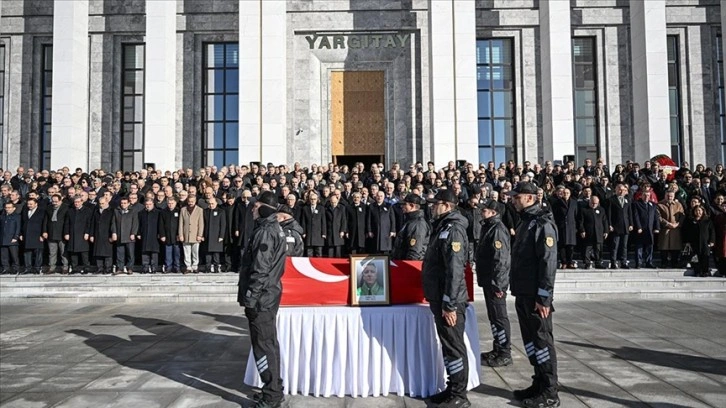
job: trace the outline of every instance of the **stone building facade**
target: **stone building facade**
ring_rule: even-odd
[[[454,159],[481,162],[563,160],[602,157],[607,163],[641,160],[665,153],[677,160],[711,165],[724,161],[726,153],[721,27],[726,23],[726,8],[717,0],[455,0],[1,0],[0,14],[0,167],[57,168],[61,166],[132,170],[151,162],[164,169],[251,162],[308,163],[375,161],[408,163],[433,160],[438,166]]]

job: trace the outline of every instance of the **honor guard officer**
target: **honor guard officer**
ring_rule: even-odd
[[[526,353],[534,369],[533,384],[526,389],[514,391],[514,398],[523,401],[523,406],[541,408],[556,407],[560,405],[557,388],[557,363],[553,335],[552,304],[557,262],[557,231],[552,213],[543,209],[536,203],[537,187],[531,183],[521,183],[510,194],[514,199],[514,205],[521,216],[521,223],[517,229],[512,248],[511,283],[511,292],[516,298],[515,305]]]
[[[397,235],[392,254],[392,259],[403,260],[423,260],[428,243],[431,231],[431,227],[425,217],[421,206],[425,204],[425,200],[414,194],[407,194],[401,204],[406,218],[405,223]]]
[[[431,397],[430,401],[441,407],[471,407],[467,398],[468,368],[467,350],[464,339],[465,320],[468,296],[465,280],[465,268],[467,261],[467,220],[457,209],[458,198],[451,190],[440,190],[430,202],[434,203],[433,211],[434,219],[433,230],[423,262],[422,275],[424,294],[430,305],[434,318],[436,329],[441,342],[444,361],[449,380],[445,390]]]
[[[286,252],[288,256],[297,257],[302,257],[304,254],[304,242],[302,236],[303,232],[302,228],[293,216],[293,210],[285,204],[278,206],[277,218],[286,236]]]
[[[262,395],[257,401],[255,408],[267,408],[280,407],[284,398],[280,373],[280,350],[277,338],[276,317],[280,302],[282,291],[281,279],[284,271],[287,247],[285,234],[279,223],[276,215],[278,204],[275,194],[266,190],[258,198],[253,207],[253,216],[256,221],[250,242],[243,255],[240,273],[238,303],[245,308],[245,314],[248,320],[253,352],[260,377],[263,383]]]
[[[508,228],[502,223],[499,204],[491,200],[481,206],[482,226],[476,254],[477,274],[478,285],[483,288],[486,306],[493,337],[493,351],[486,353],[482,353],[482,360],[488,365],[494,367],[508,366],[512,364],[511,351],[511,333],[510,324],[507,313],[506,294],[509,284],[510,265],[511,261],[510,250],[510,234]]]

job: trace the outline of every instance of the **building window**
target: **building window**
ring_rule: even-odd
[[[122,59],[122,79],[123,83],[121,124],[122,128],[121,141],[121,170],[130,171],[141,168],[143,164],[144,128],[144,80],[145,48],[144,44],[124,44]]]
[[[53,45],[43,45],[43,57],[41,79],[41,133],[40,137],[41,141],[40,152],[41,150],[40,167],[47,170],[50,166],[51,152],[51,135],[52,113],[52,91],[53,69]]]
[[[717,70],[717,74],[719,110],[719,120],[721,149],[721,157],[722,163],[726,161],[726,95],[724,91],[724,74],[722,40],[722,36],[718,34],[716,44]]]
[[[221,166],[238,162],[238,123],[239,67],[238,43],[207,43],[204,48],[203,91],[203,118],[202,122],[203,146],[203,164]]]
[[[679,83],[679,65],[678,36],[667,36],[668,79],[669,95],[670,126],[671,144],[670,154],[672,159],[680,165],[683,161],[682,138],[681,129],[680,106]]]
[[[595,37],[576,37],[572,39],[573,69],[574,73],[573,78],[574,119],[575,147],[575,163],[583,163],[586,158],[595,160],[598,156],[598,120],[596,57],[595,50],[596,46]]]
[[[5,75],[5,46],[0,43],[0,156],[2,156],[4,151],[4,140],[5,142],[4,133],[4,107]],[[2,166],[2,161],[0,161],[0,166]]]
[[[487,39],[477,40],[476,55],[477,62],[478,132],[479,158],[480,164],[492,161],[498,164],[511,160],[516,160],[515,154],[514,119],[514,92],[512,50],[512,41],[508,39]]]

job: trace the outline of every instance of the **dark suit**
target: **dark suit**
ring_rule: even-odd
[[[577,243],[577,223],[578,203],[573,199],[565,200],[561,198],[555,198],[551,201],[552,207],[552,211],[558,231],[558,236],[559,240],[558,245],[560,264],[565,265],[574,265],[573,257],[574,247]]]
[[[654,234],[660,227],[660,218],[657,206],[651,202],[645,202],[638,200],[633,205],[633,223],[636,251],[636,267],[645,265],[651,268],[653,259]],[[638,230],[642,230],[639,234]]]
[[[584,245],[584,257],[586,267],[592,265],[594,255],[594,262],[597,267],[600,267],[602,250],[602,246],[604,241],[604,234],[609,231],[609,224],[606,212],[603,207],[592,208],[588,205],[581,208],[578,215],[578,232],[586,234],[582,241]]]
[[[369,250],[373,253],[386,254],[392,250],[393,241],[390,233],[396,232],[395,227],[396,225],[394,212],[390,205],[384,203],[380,205],[374,203],[369,206],[366,231],[373,234]]]
[[[310,204],[303,206],[301,225],[303,229],[307,257],[321,257],[323,247],[325,244],[324,236],[327,230],[327,222],[325,214],[325,210],[323,206],[318,203],[314,208]]]
[[[148,211],[145,209],[138,213],[139,220],[138,227],[139,225],[137,240],[140,235],[140,247],[142,254],[142,272],[153,272],[158,264],[158,255],[160,251],[159,238],[159,225],[160,211],[154,207],[152,210]]]
[[[49,266],[52,271],[57,265],[57,258],[60,256],[64,270],[67,270],[69,262],[65,252],[65,242],[63,238],[63,232],[64,222],[68,209],[65,204],[61,204],[57,210],[51,205],[48,206],[45,213],[43,228],[43,232],[47,234],[47,239],[49,254]],[[55,212],[55,221],[53,216]]]
[[[620,200],[618,196],[613,196],[607,201],[608,219],[610,224],[612,241],[611,256],[611,267],[616,265],[618,259],[621,263],[621,267],[627,268],[628,238],[632,224],[631,199],[627,196],[623,197],[623,205],[620,204]]]
[[[21,220],[19,215],[15,213],[11,214],[8,214],[3,211],[0,217],[0,259],[3,271],[8,271],[10,267],[10,260],[16,269],[19,265],[19,258],[18,254],[19,242],[19,237],[21,234]]]
[[[37,268],[39,272],[43,262],[43,253],[45,245],[42,235],[43,231],[44,213],[38,206],[31,217],[27,206],[21,215],[22,233],[24,248],[24,257],[26,270],[31,267]]]
[[[110,240],[111,238],[111,226],[114,220],[114,210],[109,207],[101,212],[100,208],[96,209],[93,213],[91,224],[91,237],[93,237],[93,255],[96,260],[96,266],[105,270],[112,267],[112,259],[114,250],[113,245]]]
[[[330,205],[327,205],[325,209],[326,219],[326,238],[327,256],[330,257],[338,258],[342,257],[342,247],[345,242],[345,238],[344,234],[348,232],[347,219],[347,212],[345,206],[340,203],[335,208]],[[342,232],[344,236],[340,236]]]
[[[361,253],[365,252],[366,234],[366,220],[368,209],[368,207],[362,202],[357,205],[353,204],[351,200],[351,204],[348,208],[348,228],[349,232],[348,247],[351,253]]]
[[[165,249],[165,262],[166,272],[179,271],[180,265],[181,243],[177,242],[180,207],[175,207],[174,211],[167,208],[161,211],[158,230],[160,238],[164,238],[163,244]]]
[[[69,236],[67,243],[66,249],[70,255],[71,263],[74,268],[79,268],[82,273],[84,268],[89,265],[89,244],[85,237],[86,233],[90,235],[90,224],[92,212],[89,208],[83,207],[79,209],[73,207],[68,210],[64,225],[64,234]]]

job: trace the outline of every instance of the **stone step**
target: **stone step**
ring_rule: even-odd
[[[213,274],[156,274],[148,275],[142,274],[111,276],[107,275],[0,275],[0,303],[21,302],[72,302],[105,303],[127,302],[132,303],[177,302],[236,302],[238,274],[234,273]],[[726,278],[702,278],[683,276],[693,272],[681,270],[567,270],[558,272],[555,295],[557,300],[616,299],[640,299],[663,298],[670,299],[726,297]],[[475,298],[479,300],[482,296],[481,291],[476,289]]]

